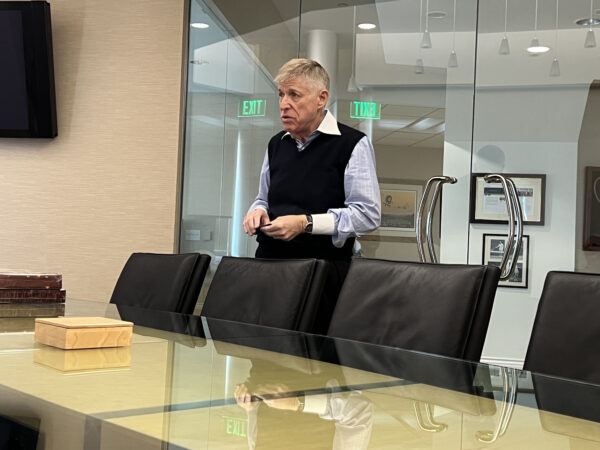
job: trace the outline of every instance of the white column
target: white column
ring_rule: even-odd
[[[338,55],[337,36],[332,30],[310,30],[307,35],[306,44],[306,52],[307,58],[312,59],[318,62],[325,68],[329,75],[330,79],[330,88],[329,110],[335,115],[337,115],[337,59]]]

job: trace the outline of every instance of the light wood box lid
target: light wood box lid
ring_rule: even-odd
[[[133,323],[131,322],[107,318],[101,317],[61,317],[57,318],[36,318],[35,322],[69,329],[86,328],[100,328],[123,327],[132,327]]]

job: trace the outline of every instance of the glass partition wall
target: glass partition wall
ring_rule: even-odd
[[[498,172],[521,175],[523,210],[532,224],[525,226],[528,246],[518,262],[516,277],[498,288],[484,353],[490,360],[515,361],[517,365],[523,360],[537,307],[547,272],[553,270],[600,272],[600,252],[584,250],[585,211],[592,211],[594,201],[598,204],[599,197],[585,187],[585,167],[600,166],[598,118],[600,111],[596,81],[600,76],[600,50],[596,43],[600,18],[600,2],[596,0],[480,0],[479,7],[472,173]],[[490,250],[490,235],[507,235],[506,224],[474,223],[470,227],[469,263],[497,262]],[[535,178],[545,177],[545,193],[541,192]]]
[[[546,273],[550,270],[574,270],[596,272],[600,270],[600,230],[600,173],[592,168],[586,185],[586,167],[600,167],[599,134],[596,124],[599,107],[600,50],[596,44],[596,28],[600,20],[600,0],[324,0],[235,2],[226,0],[191,0],[187,103],[180,250],[213,254],[213,271],[222,255],[253,256],[257,244],[243,233],[241,222],[257,191],[259,174],[268,139],[280,130],[276,84],[272,80],[281,64],[296,56],[314,58],[325,66],[332,78],[330,109],[339,121],[364,131],[374,144],[383,205],[383,227],[375,233],[359,238],[356,252],[364,256],[400,260],[418,260],[414,216],[427,179],[438,174],[457,177],[458,183],[444,186],[441,205],[434,219],[434,245],[442,263],[497,264],[506,224],[492,223],[494,209],[503,208],[503,199],[489,190],[471,193],[472,175],[498,172],[521,177],[522,202],[530,223],[524,227],[528,246],[520,258],[516,277],[498,288],[484,355],[487,361],[521,365]],[[483,205],[475,218],[471,212],[477,199]],[[483,204],[483,192],[492,193]]]
[[[265,0],[252,2],[205,1],[193,0],[191,4],[187,112],[180,250],[211,253],[216,265],[221,255],[254,256],[256,241],[244,234],[241,222],[258,189],[258,178],[268,139],[281,129],[278,113],[277,88],[272,79],[285,61],[298,56],[316,59],[324,65],[331,77],[329,108],[339,121],[364,131],[374,144],[383,205],[383,224],[381,229],[358,240],[355,251],[363,256],[403,260],[418,260],[415,232],[416,212],[425,184],[430,177],[444,173],[445,146],[452,135],[453,151],[470,154],[475,51],[476,0],[452,0],[440,12],[429,0],[339,2],[308,0],[298,2]],[[465,157],[453,173],[468,178],[470,159]],[[439,253],[440,244],[439,210],[434,221],[434,245]],[[466,242],[462,244],[462,255],[467,256]],[[459,224],[468,232],[466,223]]]

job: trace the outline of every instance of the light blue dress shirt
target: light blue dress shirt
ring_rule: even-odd
[[[374,148],[366,135],[355,145],[344,173],[345,207],[328,209],[327,214],[313,214],[313,234],[327,234],[332,235],[332,243],[339,248],[343,246],[347,238],[359,236],[369,233],[379,227],[381,219],[381,207],[379,187],[376,172]],[[270,172],[268,154],[267,150],[261,170],[259,189],[256,199],[250,207],[249,211],[260,208],[268,212],[268,194],[270,183]],[[326,115],[318,128],[309,135],[305,142],[295,139],[298,151],[304,151],[320,133],[341,135],[336,120],[328,110]],[[287,139],[294,138],[287,132],[281,139]]]

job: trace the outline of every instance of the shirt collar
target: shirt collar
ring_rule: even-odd
[[[327,110],[324,118],[321,122],[317,129],[312,133],[317,132],[332,135],[342,135],[337,125],[337,121],[333,115],[329,110]],[[290,132],[286,132],[281,139],[285,138],[287,136],[291,136]]]

